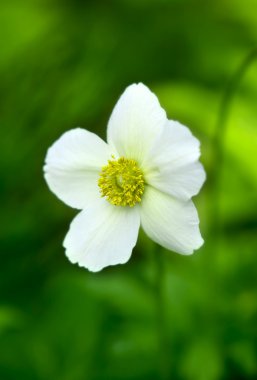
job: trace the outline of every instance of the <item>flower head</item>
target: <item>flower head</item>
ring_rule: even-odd
[[[168,249],[183,254],[190,254],[202,245],[203,241],[199,229],[199,219],[191,197],[198,193],[205,179],[205,172],[199,161],[199,142],[191,133],[188,128],[175,121],[168,120],[165,112],[161,107],[157,98],[145,85],[140,83],[129,86],[121,96],[112,113],[107,128],[107,144],[95,134],[83,129],[77,128],[64,133],[48,150],[44,168],[45,178],[50,189],[67,205],[82,210],[72,222],[64,241],[67,256],[71,261],[92,271],[98,271],[107,266],[128,262],[136,242],[140,225],[151,239]]]

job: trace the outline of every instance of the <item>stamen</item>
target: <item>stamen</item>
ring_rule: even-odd
[[[142,171],[138,166],[137,162],[132,159],[127,159],[122,157],[117,160],[109,160],[107,165],[103,167],[99,177],[98,184],[102,197],[106,197],[107,200],[112,204],[118,206],[128,206],[133,207],[137,203],[141,202],[142,196],[144,192],[144,185],[145,183]]]

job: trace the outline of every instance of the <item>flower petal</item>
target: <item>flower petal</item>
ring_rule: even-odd
[[[65,133],[49,148],[46,158],[46,163],[44,167],[45,177],[49,187],[53,193],[69,206],[80,209],[84,208],[94,200],[100,197],[99,189],[97,183],[99,172],[111,156],[110,149],[107,144],[96,135],[86,130],[80,128],[76,128]]]
[[[113,111],[108,124],[107,137],[108,143],[115,148],[119,155],[134,159],[141,165],[146,154],[150,150],[156,139],[162,132],[164,125],[167,120],[165,111],[161,107],[157,98],[146,86],[141,83],[137,84],[133,84],[127,88],[118,101]]]
[[[138,208],[120,207],[109,204],[105,199],[101,199],[93,204],[88,208],[79,213],[72,222],[69,231],[64,240],[64,246],[66,249],[66,255],[72,263],[78,263],[80,266],[85,267],[94,272],[99,271],[105,267],[117,264],[122,264],[128,261],[131,255],[132,250],[136,243],[140,224],[140,218]]]
[[[198,161],[200,155],[199,142],[192,134],[188,128],[175,121],[168,121],[162,135],[156,143],[151,152],[148,158],[149,166],[145,176],[147,183],[160,190],[176,197],[182,200],[187,200],[198,193],[206,178],[205,172],[202,166]]]
[[[199,230],[199,221],[196,209],[192,201],[183,202],[148,186],[145,190],[141,206],[141,220],[142,226],[148,236],[157,243],[166,248],[185,255],[192,254],[194,250],[199,248],[204,243]]]

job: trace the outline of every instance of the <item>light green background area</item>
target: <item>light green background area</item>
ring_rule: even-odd
[[[165,262],[165,297],[171,380],[236,380],[257,378],[257,85],[257,62],[252,64],[241,82],[233,102],[223,143],[225,162],[214,162],[216,146],[213,142],[220,103],[226,84],[251,49],[257,45],[257,0],[112,0],[108,1],[56,0],[12,0],[0,2],[0,139],[1,249],[0,298],[0,380],[158,380],[158,343],[154,295],[155,269],[151,242],[142,232],[131,259],[126,265],[108,268],[95,275],[69,263],[65,256],[62,241],[76,212],[63,204],[49,191],[43,178],[42,169],[47,148],[65,131],[80,126],[105,137],[108,118],[118,98],[128,84],[142,81],[156,93],[169,117],[188,125],[201,142],[203,163],[207,172],[207,182],[195,200],[200,214],[200,225],[206,244],[193,256],[185,257],[166,251],[162,252]],[[211,176],[218,166],[221,178],[218,199],[221,227],[218,235],[212,229],[212,206],[216,199]]]

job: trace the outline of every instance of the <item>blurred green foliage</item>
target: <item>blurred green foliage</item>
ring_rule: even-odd
[[[69,263],[65,257],[62,242],[70,222],[76,213],[57,200],[49,191],[41,174],[46,150],[61,133],[79,125],[104,137],[107,120],[118,97],[129,83],[141,81],[148,85],[158,96],[169,117],[188,125],[202,142],[202,160],[207,170],[208,180],[196,201],[200,211],[201,227],[206,242],[204,247],[191,258],[163,251],[166,268],[165,287],[171,378],[190,380],[257,379],[257,190],[257,106],[257,64],[253,64],[243,79],[232,107],[224,142],[225,160],[221,165],[220,203],[222,230],[218,237],[211,231],[211,207],[213,202],[212,173],[214,168],[222,163],[213,161],[213,139],[219,106],[224,86],[248,52],[257,42],[257,0],[119,0],[101,1],[63,0],[13,0],[0,2],[1,51],[0,56],[0,172],[1,213],[0,340],[0,379],[5,380],[83,380],[123,380],[158,379],[158,342],[152,286],[155,274],[151,243],[142,233],[129,264],[106,269],[98,274],[92,274]]]

